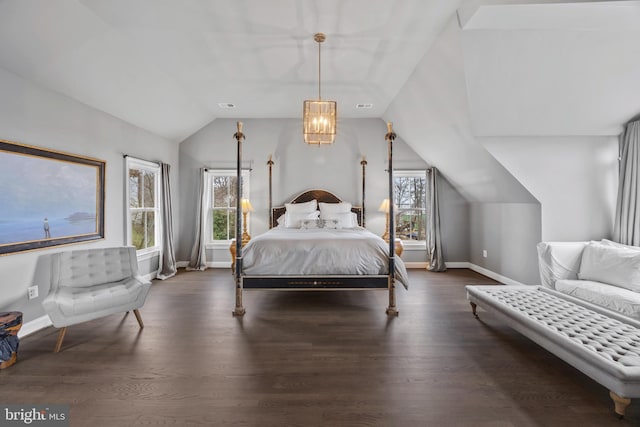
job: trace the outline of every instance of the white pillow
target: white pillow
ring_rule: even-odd
[[[638,251],[640,251],[640,247],[636,246],[627,245],[609,240],[607,239],[602,239],[600,243],[604,245],[614,247],[628,249]]]
[[[590,242],[583,251],[581,265],[578,274],[578,279],[595,281],[625,288],[636,292],[640,292],[640,252],[636,250],[621,248],[603,244],[598,242]]]
[[[315,199],[308,202],[298,203],[285,203],[286,212],[297,213],[301,213],[305,212],[307,213],[312,212],[317,210],[317,200]]]
[[[317,210],[312,212],[301,212],[303,213],[286,212],[285,217],[284,226],[287,228],[300,228],[303,220],[311,219],[314,220],[318,218],[320,213]]]
[[[301,229],[337,229],[339,224],[338,220],[311,219],[310,219],[304,219],[301,223]]]
[[[337,228],[354,228],[358,227],[357,216],[354,212],[343,212],[341,213],[330,213],[321,215],[321,219],[328,220],[337,220],[338,222]]]
[[[318,202],[318,203],[321,214],[322,215],[334,213],[346,213],[351,212],[352,204],[347,202],[333,203]]]
[[[277,220],[276,219],[276,224],[279,226],[285,226],[285,214],[281,214],[283,215],[279,216]]]

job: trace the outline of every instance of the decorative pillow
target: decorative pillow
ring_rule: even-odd
[[[312,212],[317,210],[317,200],[315,199],[308,202],[298,203],[285,203],[286,212],[297,213],[307,213]]]
[[[333,203],[318,202],[318,203],[321,214],[322,215],[336,213],[346,213],[351,212],[352,204],[347,202]]]
[[[320,219],[329,220],[334,220],[338,221],[337,228],[354,228],[358,226],[357,217],[356,213],[350,212],[343,212],[341,213],[336,213],[322,214]]]
[[[640,252],[636,250],[621,248],[603,244],[598,242],[591,242],[586,245],[582,255],[581,265],[578,274],[578,279],[595,281],[625,288],[636,292],[640,292]]]
[[[286,228],[300,228],[303,220],[311,219],[313,220],[318,219],[320,213],[316,210],[317,211],[309,212],[296,213],[290,212],[286,212],[285,219],[284,223]]]
[[[306,219],[302,220],[301,227],[303,229],[337,229],[339,224],[338,220],[313,219],[312,219]]]

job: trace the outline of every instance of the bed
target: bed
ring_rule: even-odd
[[[324,190],[310,190],[299,195],[288,203],[289,211],[295,208],[301,212],[288,212],[285,206],[273,208],[272,213],[274,227],[265,233],[255,237],[243,248],[242,276],[244,288],[291,289],[388,289],[388,245],[383,239],[362,227],[362,209],[342,201],[332,193]],[[401,259],[396,258],[395,279],[408,289],[408,280],[405,267]],[[350,212],[353,221],[342,225],[337,218],[347,218]],[[301,206],[310,206],[309,212],[303,212]],[[297,221],[287,218],[303,217]]]
[[[274,163],[270,157],[267,163],[269,170],[269,192],[270,230],[262,235],[253,237],[243,249],[240,232],[242,222],[240,198],[237,198],[236,219],[235,296],[234,316],[243,316],[246,312],[242,302],[243,289],[303,290],[370,289],[387,289],[389,298],[386,315],[397,316],[395,292],[396,280],[408,289],[408,280],[405,267],[401,259],[395,257],[394,207],[390,207],[388,228],[389,243],[364,228],[364,209],[343,201],[331,192],[320,190],[305,191],[283,206],[272,208],[272,167]],[[385,139],[388,144],[388,168],[389,200],[393,200],[393,142],[396,137],[389,122]],[[242,122],[237,122],[238,128],[234,136],[237,142],[237,194],[242,194],[242,142],[245,137],[242,131]],[[362,206],[365,206],[365,171],[366,161],[362,159]]]

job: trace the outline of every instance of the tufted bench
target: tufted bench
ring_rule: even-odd
[[[616,313],[547,288],[528,286],[466,286],[467,297],[472,307],[473,313],[477,318],[476,309],[478,305],[505,321],[514,329],[521,333],[610,390],[610,395],[615,405],[615,411],[621,418],[630,402],[630,398],[640,397],[640,323]]]
[[[133,310],[140,327],[144,326],[138,310],[144,303],[151,284],[138,274],[136,251],[134,247],[116,247],[76,250],[52,254],[51,287],[49,294],[43,301],[43,306],[55,327],[61,328],[54,352],[59,352],[67,326],[106,316],[111,314]]]

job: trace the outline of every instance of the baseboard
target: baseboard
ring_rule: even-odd
[[[458,268],[470,268],[470,263],[468,262],[445,262],[446,267],[449,268],[455,269]]]
[[[207,262],[207,267],[212,268],[225,268],[230,269],[231,267],[231,261],[215,261],[211,262]]]
[[[428,267],[428,263],[426,262],[404,262],[405,267],[408,269],[425,269]]]
[[[18,337],[21,338],[25,336],[29,335],[52,325],[50,318],[46,315],[45,315],[24,324],[18,332]]]
[[[231,261],[210,261],[205,264],[209,268],[231,268]],[[189,262],[187,261],[180,261],[176,263],[176,267],[179,268],[184,268],[188,267]]]
[[[142,274],[143,279],[147,280],[148,281],[152,281],[152,280],[157,278],[157,272],[152,272],[154,273],[150,273],[143,275]]]
[[[527,286],[524,284],[514,280],[491,271],[487,269],[471,263],[469,263],[469,268],[474,271],[493,279],[507,285]]]

